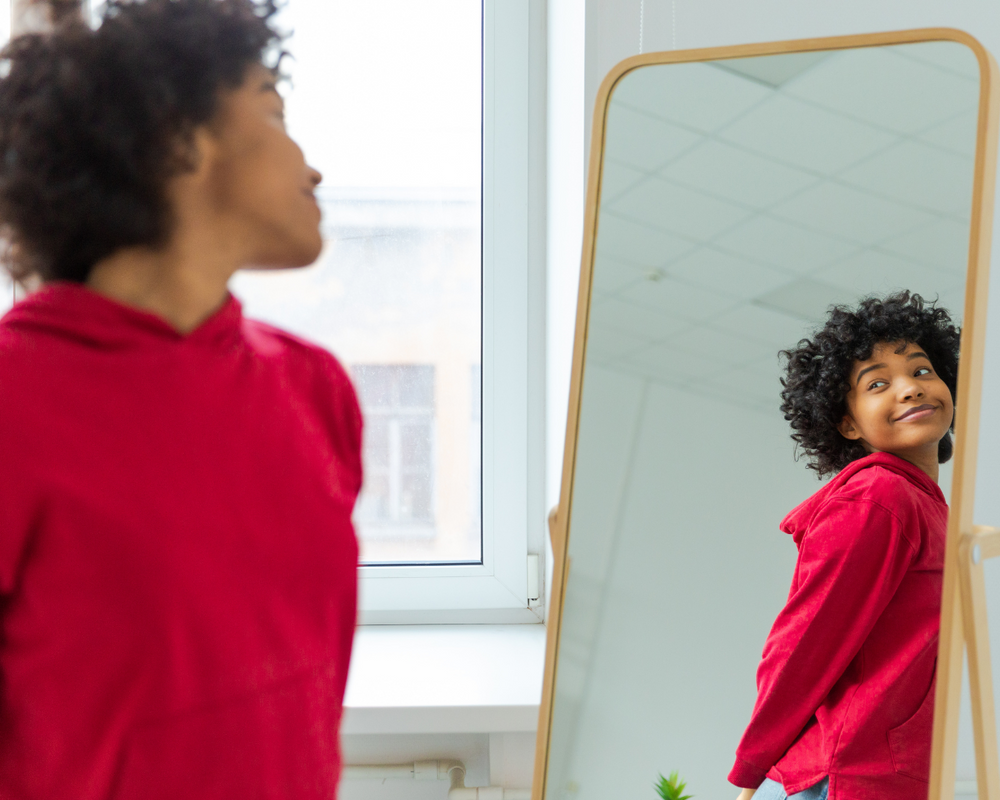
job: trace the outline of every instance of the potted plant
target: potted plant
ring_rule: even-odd
[[[670,774],[669,778],[665,778],[661,773],[659,776],[659,781],[653,784],[661,800],[689,800],[694,796],[682,794],[686,787],[686,782],[679,780],[678,772],[675,771]]]

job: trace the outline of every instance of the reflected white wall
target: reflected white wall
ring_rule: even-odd
[[[587,371],[581,427],[577,474],[567,606],[553,739],[572,736],[572,747],[553,754],[551,796],[588,800],[615,796],[652,797],[651,785],[658,775],[678,768],[696,797],[724,797],[732,790],[725,779],[755,699],[755,671],[769,627],[786,598],[797,552],[792,540],[777,529],[784,515],[821,486],[814,475],[796,462],[781,414],[751,410],[596,367]]]

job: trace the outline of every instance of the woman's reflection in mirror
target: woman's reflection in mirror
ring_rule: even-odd
[[[355,620],[357,548],[350,514],[361,483],[361,417],[347,373],[330,353],[270,326],[245,319],[226,282],[241,267],[284,269],[311,264],[321,251],[320,210],[313,192],[321,179],[284,128],[279,66],[283,53],[274,0],[108,0],[94,28],[59,0],[60,18],[48,32],[18,36],[3,50],[0,74],[0,224],[11,274],[40,285],[0,321],[0,797],[144,800],[219,797],[334,798],[340,771],[338,730]]]
[[[729,778],[745,798],[765,800],[878,797],[887,800],[909,800],[927,795],[938,633],[948,505],[937,483],[938,465],[951,457],[960,336],[947,311],[905,291],[883,298],[869,297],[855,308],[833,307],[823,328],[782,354],[787,360],[781,407],[796,443],[820,477],[833,476],[823,488],[791,512],[780,525],[799,548],[790,593],[767,638],[757,675],[758,697]]]

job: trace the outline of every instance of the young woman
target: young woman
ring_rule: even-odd
[[[832,480],[785,518],[780,528],[791,535],[800,551],[787,603],[771,629],[757,676],[758,698],[729,779],[743,789],[740,800],[869,800],[918,800],[927,794],[947,506],[937,483],[938,465],[950,459],[960,335],[945,310],[925,304],[919,296],[905,293],[863,300],[857,309],[834,307],[824,328],[789,352],[782,408],[794,431],[793,436],[820,477],[836,473]]]
[[[281,38],[270,25],[275,9],[271,0],[109,0],[96,30],[70,18],[46,34],[20,36],[7,46],[0,81],[0,219],[12,274],[42,284],[0,322],[0,796],[35,799],[333,798],[340,771],[338,729],[355,619],[356,547],[350,516],[361,482],[359,410],[348,377],[333,356],[280,330],[244,319],[226,281],[241,267],[285,268],[310,264],[321,252],[320,211],[312,192],[321,179],[286,132],[276,82]]]

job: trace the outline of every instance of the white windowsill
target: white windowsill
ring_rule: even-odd
[[[467,733],[534,732],[537,726],[545,650],[545,627],[541,624],[505,625],[361,626],[357,631],[347,687],[342,734]]]

